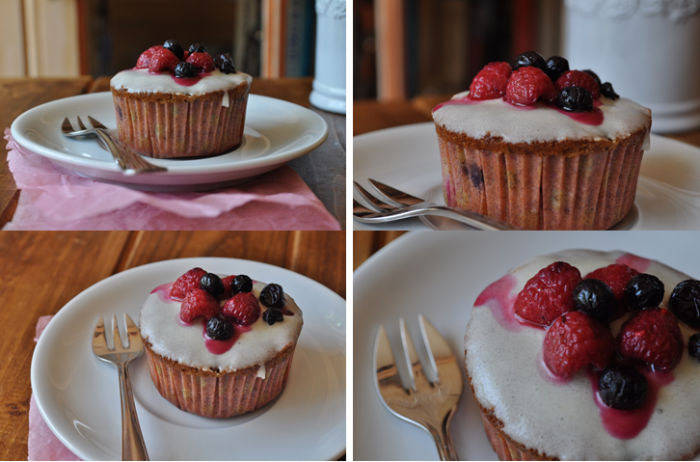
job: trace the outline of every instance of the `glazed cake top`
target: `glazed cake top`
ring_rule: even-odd
[[[651,110],[625,98],[614,100],[600,96],[600,104],[596,109],[602,111],[603,121],[598,125],[590,125],[576,120],[576,116],[538,102],[536,106],[514,106],[500,98],[478,101],[470,99],[468,104],[453,104],[468,95],[468,91],[454,95],[450,101],[437,106],[432,113],[436,124],[451,132],[463,134],[476,139],[481,139],[488,136],[499,138],[508,143],[524,143],[587,139],[596,141],[604,139],[615,140],[622,139],[642,129],[647,129],[643,149],[649,150],[649,132],[651,124]]]
[[[170,284],[157,289],[148,296],[142,308],[140,316],[140,329],[142,338],[150,343],[155,353],[190,367],[201,369],[218,369],[223,372],[231,372],[253,366],[259,366],[264,378],[264,363],[275,356],[286,347],[296,343],[303,325],[302,312],[292,298],[285,292],[285,309],[295,314],[284,316],[284,320],[270,325],[264,321],[262,315],[249,327],[250,331],[244,331],[229,350],[222,354],[211,353],[205,346],[204,331],[204,320],[200,317],[195,319],[191,325],[185,325],[180,319],[181,302],[170,298]],[[267,284],[255,281],[252,292],[259,300],[260,292]],[[267,308],[260,304],[261,312]]]
[[[690,356],[685,347],[680,363],[672,370],[673,380],[660,388],[654,410],[646,427],[633,439],[620,439],[611,435],[603,425],[600,411],[594,400],[591,382],[584,369],[575,373],[569,382],[558,382],[549,375],[542,357],[545,330],[523,325],[516,320],[512,305],[527,281],[541,269],[556,261],[565,261],[578,268],[583,276],[596,269],[615,263],[625,263],[639,271],[655,275],[664,283],[665,292],[661,307],[667,307],[670,293],[678,283],[691,278],[663,264],[620,252],[601,252],[586,250],[570,250],[534,258],[513,269],[502,279],[481,294],[472,312],[465,336],[466,366],[476,398],[484,409],[493,409],[493,415],[504,424],[503,430],[514,440],[526,446],[562,460],[674,460],[691,455],[700,448],[700,412],[700,364]],[[685,343],[695,331],[679,321]],[[610,324],[614,337],[629,314]]]
[[[253,79],[250,75],[240,72],[226,74],[217,69],[204,76],[192,85],[181,85],[168,73],[150,73],[148,69],[128,69],[120,72],[113,77],[110,82],[112,88],[116,90],[125,90],[130,93],[157,93],[195,95],[201,95],[219,91],[229,90],[236,87],[245,81],[249,87]],[[189,79],[181,79],[185,81]]]

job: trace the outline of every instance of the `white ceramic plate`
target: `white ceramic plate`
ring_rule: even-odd
[[[644,155],[633,210],[612,229],[656,230],[700,230],[700,148],[652,134],[651,139],[651,149]],[[428,122],[372,132],[354,138],[354,179],[367,188],[369,184],[365,179],[373,178],[411,194],[443,205],[441,166],[437,138],[433,122]],[[471,229],[452,220],[435,217],[429,217],[424,224],[416,218],[383,225],[367,225],[353,220],[353,227],[358,230],[405,229]]]
[[[476,297],[487,285],[503,276],[509,269],[534,256],[572,248],[588,248],[606,251],[620,249],[663,262],[694,277],[700,277],[700,261],[697,257],[700,232],[659,232],[629,233],[563,231],[559,232],[525,231],[517,233],[483,233],[456,231],[447,233],[419,232],[408,233],[381,250],[357,269],[354,275],[354,343],[353,434],[354,460],[437,460],[438,455],[431,437],[424,431],[395,417],[380,403],[373,380],[372,367],[373,347],[378,325],[385,324],[396,359],[401,349],[399,335],[399,317],[404,316],[418,350],[422,349],[417,317],[419,313],[424,314],[444,336],[458,357],[464,358],[464,333]],[[465,391],[452,424],[452,434],[460,460],[497,460],[485,434],[478,407],[473,398],[465,377]]]
[[[257,279],[280,284],[289,291],[304,313],[304,326],[296,348],[288,382],[280,397],[256,412],[228,419],[209,419],[181,411],[160,396],[151,381],[145,356],[138,358],[130,367],[137,411],[150,459],[157,460],[334,460],[344,454],[346,438],[345,362],[345,301],[329,289],[299,274],[263,263],[223,258],[192,258],[152,263],[119,273],[88,288],[64,306],[50,322],[37,344],[32,362],[31,381],[36,402],[49,427],[70,450],[85,460],[120,460],[121,436],[120,403],[116,368],[97,359],[92,351],[91,337],[99,316],[127,313],[137,322],[143,302],[153,288],[175,279],[193,267],[199,266],[216,273],[229,274],[248,274]]]
[[[289,102],[257,95],[250,95],[247,108],[244,140],[239,148],[228,153],[204,159],[182,160],[148,159],[154,164],[168,168],[167,172],[132,175],[125,175],[114,162],[110,154],[98,146],[97,140],[77,140],[64,137],[59,129],[64,117],[68,117],[77,128],[77,116],[87,123],[87,115],[94,117],[112,130],[116,137],[116,118],[111,92],[103,92],[65,98],[44,104],[27,111],[16,119],[11,126],[11,134],[20,145],[46,157],[55,163],[83,176],[145,190],[169,191],[214,189],[235,184],[272,170],[320,146],[327,137],[328,127],[325,121],[313,111]]]

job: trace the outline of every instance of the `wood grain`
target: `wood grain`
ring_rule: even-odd
[[[354,271],[370,257],[382,248],[405,233],[407,231],[355,231],[353,234],[353,266]]]
[[[419,111],[409,102],[401,102],[383,103],[372,100],[360,100],[353,103],[353,132],[354,136],[373,131],[403,125],[432,121],[432,116],[427,116]]]

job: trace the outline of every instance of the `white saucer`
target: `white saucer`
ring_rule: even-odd
[[[422,349],[418,324],[418,314],[423,313],[443,335],[458,358],[464,359],[464,335],[474,302],[484,288],[501,277],[510,269],[532,257],[571,248],[587,248],[608,251],[618,249],[660,261],[691,276],[700,277],[700,261],[697,257],[698,232],[672,232],[652,231],[641,233],[588,232],[576,231],[555,232],[525,231],[516,233],[470,232],[457,231],[444,233],[424,232],[407,233],[380,250],[355,271],[353,281],[354,330],[353,349],[353,416],[353,460],[438,460],[438,454],[432,439],[427,432],[392,415],[379,401],[372,374],[373,347],[379,323],[386,328],[395,356],[399,360],[400,345],[399,318],[404,317],[418,351]],[[465,377],[465,390],[452,423],[452,435],[460,460],[498,460],[486,436],[478,407]]]
[[[288,383],[279,398],[256,412],[228,419],[209,419],[181,411],[160,396],[151,381],[145,356],[138,358],[130,367],[135,402],[149,456],[153,460],[329,460],[343,456],[346,441],[345,328],[346,302],[331,290],[312,280],[291,271],[258,262],[221,258],[191,258],[152,263],[119,273],[88,288],[63,307],[49,323],[35,349],[31,370],[32,389],[40,411],[50,428],[69,449],[84,460],[120,460],[121,436],[120,402],[116,367],[97,359],[91,350],[92,335],[98,316],[127,313],[137,322],[142,303],[154,287],[175,279],[196,265],[220,274],[247,274],[256,279],[278,283],[288,290],[304,313],[304,326],[296,348]]]
[[[327,137],[328,127],[324,119],[310,110],[295,104],[277,99],[250,94],[247,107],[244,140],[238,149],[221,155],[202,159],[182,160],[148,159],[154,164],[168,168],[167,172],[132,175],[125,175],[114,162],[110,154],[98,146],[97,140],[78,140],[65,138],[60,131],[61,122],[67,116],[77,128],[77,115],[85,122],[88,114],[109,127],[116,136],[116,116],[111,92],[103,92],[65,98],[38,106],[19,116],[11,126],[12,137],[22,146],[46,157],[55,163],[80,175],[102,181],[120,184],[138,189],[160,191],[206,190],[233,185],[279,167],[291,160],[301,156],[320,146]]]
[[[614,229],[645,230],[700,230],[700,148],[657,135],[651,134],[651,149],[643,155],[634,208]],[[441,166],[437,138],[433,122],[428,122],[372,132],[354,138],[354,179],[371,191],[367,178],[372,178],[416,196],[443,205]],[[426,217],[424,224],[416,218],[383,225],[370,225],[353,221],[353,229],[360,230],[401,229],[472,229],[452,220],[436,217]]]

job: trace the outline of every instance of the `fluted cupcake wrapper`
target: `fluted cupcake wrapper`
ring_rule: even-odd
[[[256,370],[245,374],[238,372],[214,375],[206,375],[166,360],[147,347],[146,350],[151,378],[159,393],[166,399],[181,410],[206,417],[215,418],[226,418],[257,410],[278,396],[286,384],[293,355],[293,347],[282,360],[272,360],[265,365],[266,371],[265,379],[258,377]]]
[[[230,99],[228,107],[222,105],[220,100],[195,100],[191,102],[154,102],[127,95],[120,96],[113,94],[117,115],[118,136],[121,143],[142,155],[157,158],[203,157],[216,155],[231,151],[242,143],[248,94],[246,92],[240,99]]]
[[[439,143],[442,165],[444,198],[448,206],[487,215],[526,229],[548,229],[571,230],[607,229],[623,219],[633,205],[643,152],[641,144],[618,146],[610,150],[574,156],[544,156],[514,153],[503,154],[485,150],[469,149],[439,137]]]
[[[548,460],[550,459],[540,457],[538,453],[534,451],[529,451],[522,448],[504,433],[495,426],[482,412],[482,418],[487,436],[492,447],[501,461],[535,461]]]

